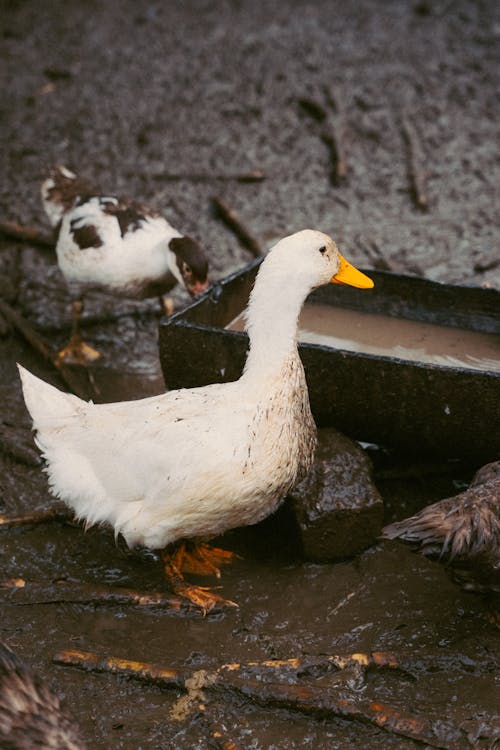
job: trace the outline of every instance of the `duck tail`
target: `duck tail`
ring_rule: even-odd
[[[18,364],[25,404],[33,420],[33,428],[39,431],[47,427],[53,427],[76,415],[80,406],[84,404],[78,397],[61,391],[37,377],[23,367]]]

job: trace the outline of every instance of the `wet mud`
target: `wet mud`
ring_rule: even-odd
[[[310,225],[331,233],[352,262],[367,267],[380,265],[445,281],[500,285],[498,258],[499,217],[493,194],[500,170],[497,151],[499,10],[496,2],[363,2],[345,4],[284,2],[271,9],[248,2],[138,3],[68,3],[50,6],[23,0],[2,4],[1,57],[7,95],[1,109],[1,218],[46,230],[37,190],[48,166],[62,162],[108,189],[149,201],[209,249],[213,280],[245,264],[252,256],[214,215],[210,199],[217,194],[233,207],[264,246],[285,234]],[[222,596],[238,602],[240,608],[208,615],[120,602],[88,603],[80,584],[156,592],[165,591],[159,555],[125,549],[108,529],[90,529],[62,521],[0,530],[0,578],[40,582],[49,587],[29,595],[14,587],[0,590],[0,637],[59,694],[90,748],[333,748],[494,748],[500,729],[495,683],[498,672],[498,634],[485,599],[459,590],[439,564],[422,558],[395,542],[379,542],[356,556],[325,565],[303,561],[285,508],[259,526],[230,533],[220,543],[242,556],[221,574]],[[164,388],[157,348],[158,302],[117,301],[96,293],[88,297],[84,334],[105,356],[93,373],[94,399],[107,401],[151,395]],[[0,320],[0,514],[54,506],[33,445],[15,368],[16,361],[62,388],[61,379],[4,322]],[[70,299],[50,251],[2,239],[0,246],[0,292],[55,348],[65,344],[70,328]],[[375,483],[384,501],[384,523],[410,515],[426,504],[458,493],[480,467],[458,462],[414,466],[411,454],[398,461],[392,453],[375,456]],[[190,674],[213,673],[223,664],[299,658],[308,661],[308,668],[271,673],[248,668],[210,688],[202,683],[185,713],[177,703],[187,689],[56,665],[52,657],[67,648],[154,663]],[[299,104],[305,98],[320,100],[334,122],[348,172],[332,181],[332,150],[322,132],[325,122]],[[325,668],[325,656],[392,652],[400,667]],[[230,176],[260,169],[267,178],[257,183],[234,180]],[[426,188],[427,210],[415,204],[415,190]],[[406,733],[379,717],[399,715]],[[55,580],[68,596],[49,596]],[[187,303],[187,294],[176,291],[176,305]]]

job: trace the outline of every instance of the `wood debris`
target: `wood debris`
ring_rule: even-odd
[[[412,195],[416,206],[423,211],[429,210],[429,201],[427,193],[427,175],[423,166],[425,160],[423,151],[417,131],[407,115],[403,113],[402,118],[402,132],[407,148],[408,170],[408,174],[410,182]]]
[[[215,669],[198,669],[194,671],[164,667],[158,664],[121,659],[111,656],[102,658],[93,652],[69,650],[60,652],[53,657],[54,663],[97,672],[109,672],[169,688],[183,689],[186,693],[175,705],[172,718],[184,721],[192,710],[204,710],[206,699],[217,700],[231,695],[266,708],[283,708],[320,720],[340,718],[371,724],[382,730],[423,743],[430,747],[445,750],[467,750],[470,746],[467,729],[449,720],[434,721],[423,715],[413,713],[371,698],[359,686],[359,674],[364,681],[364,670],[381,668],[402,669],[395,654],[380,652],[351,654],[257,662],[224,664]],[[328,670],[320,683],[307,681],[308,670],[321,665]],[[352,686],[352,675],[357,676],[358,682]]]
[[[57,354],[47,342],[41,337],[24,317],[4,300],[0,299],[0,312],[6,320],[10,323],[41,358],[46,363],[56,370],[66,386],[72,393],[85,400],[92,398],[97,395],[88,372],[80,373],[81,378],[75,370],[57,359]]]
[[[93,605],[155,607],[160,609],[165,613],[185,614],[189,613],[200,615],[199,610],[191,605],[188,601],[167,592],[142,592],[123,587],[110,587],[102,585],[66,580],[60,580],[44,582],[36,581],[29,581],[19,578],[0,581],[0,590],[9,592],[9,603],[21,606],[29,606],[43,604],[89,604]],[[125,661],[119,659],[120,668],[124,669]],[[109,665],[103,671],[110,671]],[[148,680],[152,677],[148,673]]]
[[[14,222],[0,222],[0,234],[7,238],[16,240],[39,246],[45,248],[55,249],[55,242],[53,237],[39,230],[21,225]]]
[[[320,136],[329,149],[331,164],[331,183],[337,187],[346,177],[348,172],[348,164],[345,143],[345,128],[343,124],[344,119],[338,96],[333,93],[332,89],[328,88],[325,92],[325,103],[317,99],[309,97],[301,97],[298,101],[303,110],[322,125]]]
[[[227,203],[217,196],[213,198],[213,203],[217,214],[222,220],[234,233],[243,245],[256,257],[260,257],[264,251],[260,243],[242,222],[235,211],[229,207]]]
[[[160,180],[168,182],[188,181],[206,183],[219,181],[224,182],[255,183],[264,181],[266,177],[265,173],[260,170],[253,170],[248,172],[238,173],[170,173],[154,175],[154,178]]]
[[[68,522],[72,521],[73,517],[69,510],[58,507],[42,509],[12,515],[0,514],[0,528],[11,528],[28,525],[37,525],[45,523],[58,522]]]

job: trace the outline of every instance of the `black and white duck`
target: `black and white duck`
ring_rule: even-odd
[[[44,208],[57,236],[56,251],[60,269],[68,285],[73,300],[72,309],[73,330],[70,341],[59,353],[59,359],[68,363],[89,364],[100,356],[98,352],[83,341],[79,329],[79,323],[83,310],[83,298],[85,293],[93,289],[104,291],[115,295],[140,299],[157,296],[161,297],[179,283],[183,284],[191,295],[197,295],[208,287],[208,262],[205,252],[198,242],[175,229],[160,213],[131,199],[97,192],[88,182],[62,166],[57,166],[42,184],[41,192]]]

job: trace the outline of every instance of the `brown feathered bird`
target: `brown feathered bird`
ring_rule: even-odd
[[[102,193],[63,166],[54,168],[41,187],[43,205],[57,236],[56,252],[60,269],[67,282],[73,301],[72,312],[73,330],[70,342],[59,354],[60,360],[70,363],[89,364],[99,357],[99,353],[82,340],[79,327],[85,293],[93,289],[103,291],[116,296],[140,299],[157,296],[161,297],[178,283],[182,283],[193,297],[208,288],[208,261],[204,250],[194,239],[179,232],[157,211],[130,199]]]
[[[0,642],[0,748],[11,750],[85,750],[85,746],[73,721],[63,712],[59,698],[29,667],[6,646]]]
[[[445,499],[426,507],[417,514],[407,519],[390,524],[383,529],[383,539],[398,539],[411,544],[421,553],[444,563],[453,579],[466,590],[482,593],[500,594],[500,460],[483,466],[475,475],[468,489],[453,497]]]

